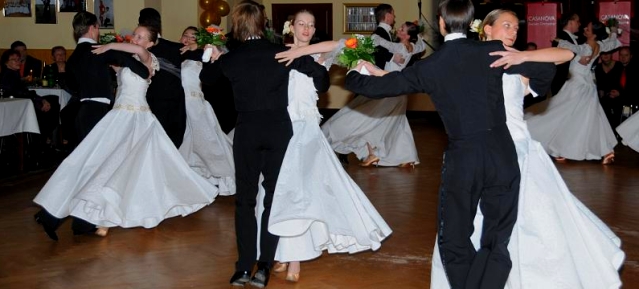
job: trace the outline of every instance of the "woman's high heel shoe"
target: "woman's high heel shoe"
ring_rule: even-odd
[[[108,233],[109,228],[107,227],[97,227],[95,233],[97,235],[103,237],[105,237]]]
[[[301,269],[299,261],[291,261],[289,264],[287,274],[285,280],[291,282],[298,282],[300,277],[300,273]]]
[[[380,158],[376,156],[371,154],[365,160],[360,163],[360,166],[365,167],[367,167],[373,165],[373,163],[376,167],[380,160]]]
[[[602,163],[603,165],[607,165],[613,163],[614,161],[614,156],[615,158],[614,152],[611,152],[604,156]]]
[[[297,273],[287,273],[285,280],[291,282],[298,282],[300,277],[300,273],[299,272]]]
[[[278,262],[273,268],[273,272],[278,273],[284,272],[287,271],[288,267],[288,263],[282,263]]]
[[[403,168],[412,167],[414,170],[415,166],[415,163],[413,162],[410,162],[406,163],[402,163],[398,165],[398,167]]]

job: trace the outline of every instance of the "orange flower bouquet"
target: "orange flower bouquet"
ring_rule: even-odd
[[[221,50],[226,52],[227,50],[225,46],[226,40],[227,40],[224,34],[222,33],[223,29],[215,25],[210,26],[205,28],[201,28],[197,31],[195,35],[196,39],[196,43],[201,47],[210,44],[216,46]],[[206,62],[210,59],[213,49],[209,48],[205,50],[201,60]]]
[[[338,64],[347,68],[351,69],[358,65],[357,64],[359,60],[364,60],[369,62],[374,63],[374,58],[373,53],[375,52],[375,48],[372,38],[357,34],[352,37],[346,40],[344,44],[345,46],[340,54],[337,58],[337,64]]]

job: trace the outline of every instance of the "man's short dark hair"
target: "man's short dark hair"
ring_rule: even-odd
[[[579,15],[578,14],[574,12],[568,12],[561,15],[559,21],[559,27],[560,29],[564,29],[568,24],[570,20],[574,20],[575,17]]]
[[[145,8],[139,11],[139,13],[138,24],[141,25],[154,27],[160,34],[162,29],[161,18],[160,14],[156,9],[152,8]]]
[[[387,4],[379,4],[374,10],[374,12],[377,24],[379,24],[385,18],[386,14],[391,13],[392,13],[393,9],[393,8],[391,5]]]
[[[99,24],[98,19],[95,14],[87,11],[80,11],[74,16],[72,24],[74,29],[74,37],[76,41],[81,37],[86,34],[91,26],[95,26]]]
[[[14,50],[18,47],[25,47],[26,49],[26,44],[23,42],[18,40],[18,41],[13,42],[10,47],[11,50]]]
[[[440,2],[438,9],[438,13],[444,20],[446,33],[461,33],[466,34],[471,22],[473,21],[474,15],[474,4],[469,0],[444,0]]]

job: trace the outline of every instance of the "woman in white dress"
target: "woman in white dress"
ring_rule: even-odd
[[[106,228],[118,226],[126,228],[140,226],[147,228],[155,227],[164,219],[180,215],[185,216],[194,212],[213,202],[218,193],[216,188],[191,169],[182,157],[150,110],[145,96],[150,80],[141,78],[127,68],[117,69],[118,89],[113,109],[92,129],[90,133],[62,163],[33,201],[55,217],[64,218],[71,215],[99,226],[98,234],[106,236]],[[156,58],[146,50],[157,38],[157,31],[150,27],[139,26],[134,32],[133,44],[121,43],[108,44],[95,49],[93,53],[101,53],[111,48],[133,53],[154,72],[160,68]]]
[[[512,268],[505,288],[590,288],[595,289],[618,288],[621,284],[617,270],[621,265],[625,255],[620,249],[620,240],[607,226],[570,193],[557,170],[539,142],[532,139],[523,120],[523,98],[529,92],[536,96],[536,91],[530,91],[529,79],[519,75],[503,75],[503,88],[508,127],[516,147],[521,174],[521,180],[517,222],[512,233],[508,248],[512,262]],[[515,40],[518,27],[518,20],[514,12],[506,10],[495,10],[488,14],[482,25],[486,40],[501,40],[506,46],[512,46]],[[522,52],[517,55],[533,61],[566,61],[572,58],[572,53],[555,48]],[[432,261],[431,288],[437,289],[450,288],[441,260],[437,245],[435,245]],[[474,222],[475,229],[471,239],[476,249],[480,250],[479,242],[483,218],[479,209]]]
[[[235,171],[232,150],[232,144],[230,139],[222,130],[211,106],[204,98],[199,77],[203,62],[191,60],[183,60],[181,67],[181,76],[186,98],[185,102],[187,117],[187,125],[182,143],[178,150],[192,169],[218,187],[220,195],[235,195],[235,184],[234,177]],[[196,46],[195,35],[197,28],[189,27],[184,30],[180,41],[185,47]]]
[[[354,181],[349,177],[326,140],[319,126],[321,117],[316,104],[318,97],[312,78],[293,70],[290,72],[288,109],[293,127],[293,135],[288,146],[277,182],[271,209],[268,229],[272,234],[280,236],[275,259],[283,263],[273,269],[277,272],[287,271],[285,262],[289,262],[286,280],[297,282],[299,278],[300,266],[299,262],[318,258],[324,249],[331,253],[354,253],[366,250],[378,250],[382,241],[393,232]],[[294,32],[294,43],[292,49],[308,45],[315,32],[315,18],[310,12],[303,10],[296,14],[291,28]],[[343,40],[334,53],[312,56],[329,69],[334,57],[343,47]],[[263,195],[263,187],[259,187]]]
[[[591,67],[601,51],[611,51],[621,45],[616,36],[616,28],[613,28],[614,32],[608,37],[605,26],[600,22],[594,21],[585,26],[584,33],[588,41],[580,45],[575,45],[567,41],[559,40],[559,47],[566,48],[577,54],[570,64],[570,79],[566,81],[560,91],[547,102],[542,102],[527,108],[525,117],[532,137],[540,142],[548,153],[559,160],[569,159],[576,160],[599,160],[603,158],[602,164],[608,164],[614,161],[614,148],[617,143],[615,135],[599,102],[597,89],[591,73]],[[579,62],[581,56],[589,57],[588,62],[585,66]],[[544,105],[549,105],[544,110]]]
[[[631,117],[627,119],[616,128],[617,133],[619,134],[622,140],[622,143],[628,146],[639,153],[639,113],[634,113]]]
[[[329,119],[322,125],[322,129],[333,150],[341,154],[355,153],[363,166],[369,166],[373,164],[384,166],[413,166],[419,163],[418,155],[410,126],[406,117],[408,97],[404,95],[398,97],[379,99],[373,99],[363,96],[358,96]],[[400,71],[407,65],[412,55],[425,51],[425,44],[418,35],[418,27],[413,23],[407,22],[402,25],[397,34],[400,42],[396,43],[387,41],[376,35],[371,36],[376,46],[381,46],[405,60],[404,63],[388,62],[384,68],[387,71]]]

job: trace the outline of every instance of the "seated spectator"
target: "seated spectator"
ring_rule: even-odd
[[[0,58],[1,69],[0,70],[0,87],[4,92],[4,96],[13,96],[17,98],[28,98],[32,100],[34,105],[40,130],[40,134],[47,144],[51,144],[53,131],[58,126],[60,106],[57,96],[50,95],[42,97],[38,95],[33,91],[29,90],[26,85],[21,79],[19,74],[20,68],[20,52],[13,50],[6,50]]]
[[[526,44],[526,50],[528,51],[537,50],[538,48],[537,44],[533,42],[530,42]]]
[[[619,49],[619,61],[623,67],[620,78],[620,87],[619,94],[622,102],[628,112],[635,113],[639,110],[639,92],[637,80],[638,79],[638,68],[636,63],[632,59],[633,55],[629,46],[624,46]]]
[[[600,52],[600,63],[596,65],[595,72],[598,94],[601,105],[605,113],[612,128],[616,128],[620,123],[623,104],[620,97],[621,84],[620,83],[621,75],[624,68],[621,63],[612,59],[612,52]]]
[[[35,58],[27,54],[27,48],[25,43],[21,41],[16,41],[11,44],[10,50],[18,51],[20,55],[20,65],[19,74],[21,79],[26,82],[32,82],[34,77],[41,78],[42,68],[43,66],[42,61]]]
[[[67,60],[66,53],[66,49],[61,46],[56,46],[51,49],[52,57],[54,62],[47,66],[43,74],[43,78],[50,70],[53,77],[54,82],[62,88],[65,89],[65,74],[66,58]]]
[[[66,49],[61,46],[54,46],[51,51],[54,62],[45,68],[45,76],[50,70],[55,83],[68,92],[73,96],[68,102],[66,106],[60,111],[60,128],[62,139],[62,149],[69,151],[77,145],[77,137],[75,127],[75,119],[79,110],[80,102],[77,96],[66,86],[65,73],[67,56],[66,55]]]

